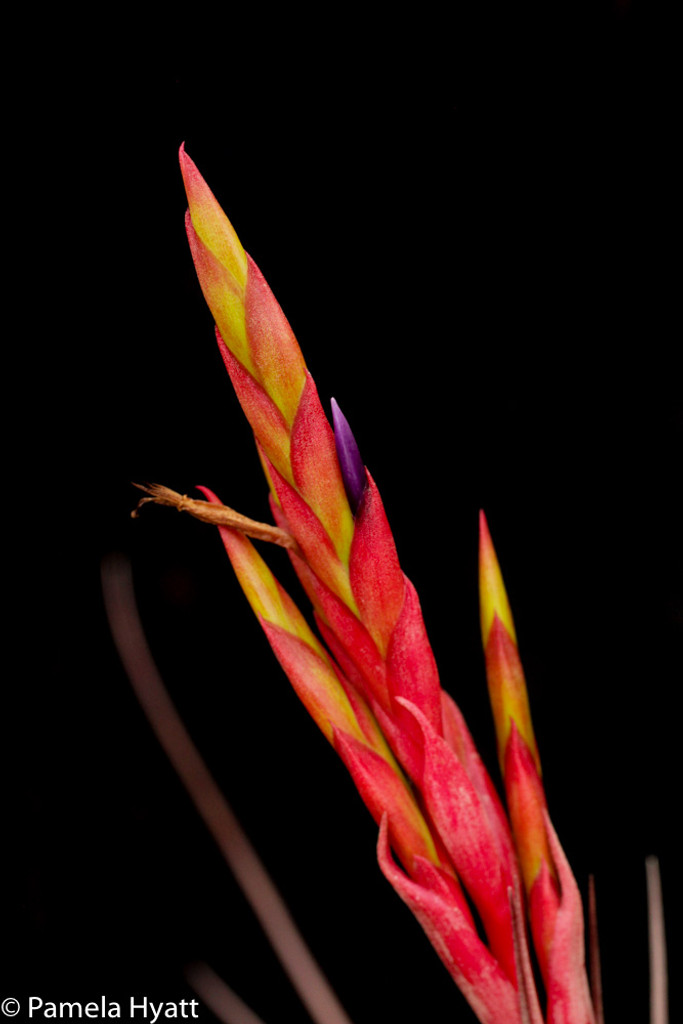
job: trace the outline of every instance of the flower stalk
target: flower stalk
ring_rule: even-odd
[[[257,523],[222,505],[213,492],[203,487],[204,502],[152,485],[143,500],[165,504],[217,525],[234,572],[276,656],[302,703],[342,760],[379,828],[377,852],[380,870],[414,914],[482,1024],[596,1024],[584,963],[583,917],[578,888],[549,819],[536,740],[512,614],[485,516],[480,521],[480,609],[487,677],[507,806],[506,812],[456,703],[442,687],[415,588],[404,574],[379,490],[363,462],[350,426],[333,398],[331,427],[290,326],[257,267],[183,147],[179,157],[189,205],[185,226],[200,285],[216,322],[216,338],[223,361],[253,433],[269,489],[274,526]],[[318,636],[249,538],[283,545],[312,606]],[[535,985],[525,923],[527,919],[545,990],[545,1017]]]

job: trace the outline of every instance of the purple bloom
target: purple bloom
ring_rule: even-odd
[[[342,412],[336,400],[332,397],[331,401],[336,449],[338,456],[346,493],[354,516],[360,504],[366,484],[366,472],[357,443],[346,418]]]

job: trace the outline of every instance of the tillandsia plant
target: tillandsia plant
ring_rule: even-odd
[[[331,426],[290,326],[262,276],[183,147],[180,162],[188,198],[187,233],[201,287],[216,322],[218,346],[241,406],[252,428],[269,489],[274,525],[256,522],[221,504],[213,492],[201,487],[206,500],[194,500],[157,485],[149,486],[146,500],[173,506],[217,525],[232,566],[276,656],[304,706],[347,767],[379,830],[377,853],[381,871],[413,913],[482,1024],[598,1024],[602,1019],[598,982],[589,987],[584,959],[584,923],[580,893],[549,817],[513,618],[485,516],[480,520],[480,604],[483,647],[507,812],[479,755],[458,706],[441,685],[415,588],[403,573],[380,494],[362,459],[347,420],[333,399]],[[318,636],[254,547],[250,538],[283,545],[312,607]]]

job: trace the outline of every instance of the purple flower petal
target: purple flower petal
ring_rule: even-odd
[[[335,443],[347,496],[354,516],[360,504],[366,484],[366,473],[357,443],[346,419],[335,399],[331,398]]]

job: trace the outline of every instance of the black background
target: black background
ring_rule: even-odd
[[[379,873],[374,854],[376,830],[335,756],[297,703],[242,597],[213,530],[165,509],[148,509],[134,522],[132,480],[157,480],[184,492],[204,483],[249,516],[267,517],[266,492],[247,426],[223,370],[185,240],[177,149],[183,139],[273,289],[294,328],[325,404],[333,394],[346,413],[385,501],[404,569],[418,587],[444,685],[458,701],[492,770],[495,758],[478,631],[476,564],[478,507],[486,510],[513,604],[553,818],[583,892],[592,871],[598,884],[607,1020],[644,1020],[648,1001],[644,856],[659,853],[672,933],[678,779],[681,599],[680,456],[683,409],[674,357],[680,332],[674,288],[675,224],[670,25],[649,6],[604,4],[557,13],[460,14],[454,22],[425,10],[385,20],[348,11],[318,19],[188,11],[185,25],[109,22],[41,25],[41,51],[30,46],[8,96],[7,209],[17,224],[7,234],[21,305],[8,344],[7,660],[8,920],[2,994],[67,999],[190,998],[181,970],[190,959],[207,960],[269,1023],[307,1020],[137,705],[109,637],[99,591],[99,560],[114,550],[131,557],[142,618],[165,681],[207,761],[285,896],[353,1020],[473,1019],[415,922]],[[270,563],[291,584],[285,557],[275,551]]]

